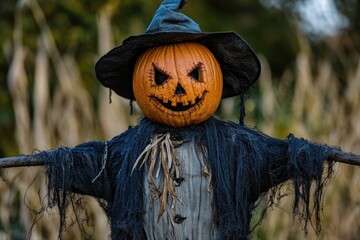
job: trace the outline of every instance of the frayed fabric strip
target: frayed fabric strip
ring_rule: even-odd
[[[99,177],[106,167],[106,165],[108,157],[108,143],[106,142],[105,141],[104,154],[102,167],[101,169],[97,176],[92,180],[92,183],[94,183]]]

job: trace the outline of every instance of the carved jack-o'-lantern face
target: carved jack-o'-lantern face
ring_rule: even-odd
[[[145,116],[155,122],[174,127],[180,127],[197,124],[206,120],[214,114],[221,100],[223,83],[221,69],[219,64],[209,49],[198,43],[179,43],[154,47],[144,52],[138,59],[135,66],[133,78],[133,84],[134,96]]]

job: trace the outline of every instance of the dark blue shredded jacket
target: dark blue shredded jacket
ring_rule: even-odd
[[[171,128],[156,124],[144,118],[136,126],[107,142],[95,141],[81,144],[73,148],[60,148],[50,151],[38,153],[46,162],[48,181],[50,206],[57,205],[60,211],[60,233],[65,225],[66,208],[75,193],[89,195],[97,199],[107,215],[111,226],[111,239],[145,239],[143,228],[144,200],[143,171],[135,171],[131,176],[131,171],[135,161],[155,133],[169,132],[181,138],[195,137],[201,144],[207,148],[207,160],[212,172],[212,183],[214,194],[214,220],[222,239],[250,239],[250,224],[252,213],[258,199],[265,196],[272,201],[268,194],[275,193],[274,189],[282,183],[291,179],[294,185],[295,198],[294,213],[302,217],[306,226],[313,212],[310,206],[316,206],[314,213],[318,221],[324,180],[323,173],[323,162],[328,159],[328,146],[310,143],[303,139],[299,139],[290,134],[287,140],[281,140],[270,137],[254,129],[228,122],[224,122],[211,118],[200,125],[181,128]],[[315,192],[311,193],[311,182],[316,182]],[[316,204],[309,204],[312,197]],[[304,212],[298,214],[299,209]]]

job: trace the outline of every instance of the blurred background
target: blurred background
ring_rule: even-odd
[[[127,37],[143,33],[161,1],[157,0],[111,0],[105,1],[77,0],[1,0],[0,18],[0,157],[31,153],[37,149],[42,150],[63,146],[74,146],[79,143],[95,139],[107,140],[127,129],[129,125],[134,125],[141,114],[140,110],[134,105],[134,113],[130,115],[129,102],[113,94],[109,105],[109,91],[98,84],[94,74],[94,64],[98,58]],[[353,0],[192,0],[184,7],[183,12],[199,23],[204,32],[235,31],[250,44],[261,60],[262,72],[260,79],[246,96],[246,125],[257,128],[266,134],[283,139],[290,133],[318,142],[340,147],[346,151],[360,153],[360,1]],[[41,167],[0,170],[0,239],[57,239],[58,223],[57,208],[36,216],[46,198],[46,181]],[[335,175],[326,189],[322,219],[322,233],[317,239],[360,239],[360,168],[335,164]],[[254,239],[305,239],[301,224],[292,219],[292,195],[280,200],[277,208],[268,212],[268,216],[254,231]],[[94,200],[87,198],[87,210],[94,226],[91,239],[106,239],[109,233],[107,219]],[[238,121],[239,109],[239,99],[235,97],[223,100],[215,116],[225,120]],[[64,234],[63,239],[84,239],[77,225],[71,225]],[[310,226],[307,239],[316,239],[314,232]],[[291,184],[285,186],[283,191],[291,191]]]

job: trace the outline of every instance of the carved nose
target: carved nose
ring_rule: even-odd
[[[177,88],[176,86],[175,94],[178,95],[186,94],[186,92],[182,86],[178,83]]]

